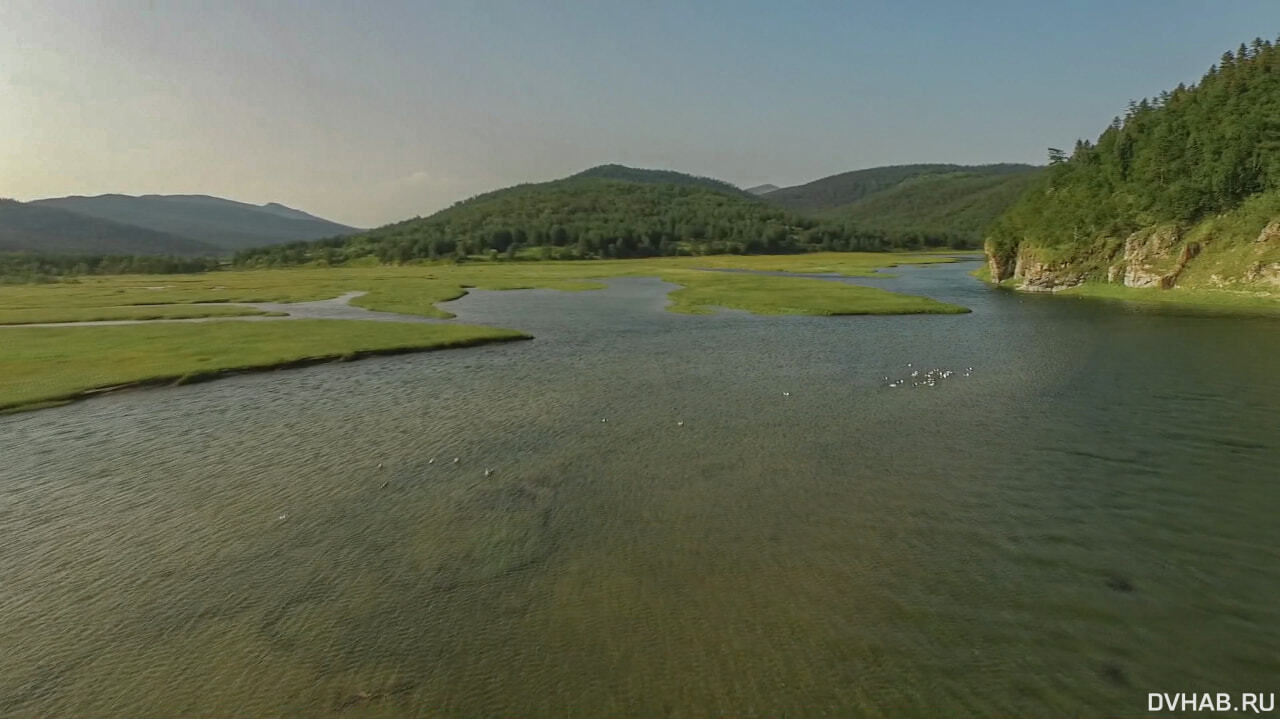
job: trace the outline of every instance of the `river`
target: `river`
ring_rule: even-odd
[[[536,336],[531,342],[338,363],[178,387],[124,392],[0,421],[0,716],[833,715],[1053,716],[1143,713],[1149,692],[1280,691],[1280,323],[1270,319],[1196,316],[994,290],[967,276],[968,264],[895,268],[898,278],[849,280],[967,305],[973,314],[853,317],[685,316],[664,312],[666,284],[650,279],[616,279],[603,292],[477,291],[446,306],[463,322],[517,327]],[[924,384],[929,370],[953,372]]]

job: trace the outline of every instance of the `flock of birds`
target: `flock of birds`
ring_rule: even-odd
[[[956,372],[950,369],[934,368],[923,372],[917,369],[913,369],[908,378],[890,380],[890,376],[884,376],[883,380],[890,383],[886,386],[890,388],[905,387],[909,381],[912,387],[933,387],[939,382],[951,378]],[[974,371],[974,367],[968,367],[962,373],[962,377],[970,377]],[[907,363],[906,368],[912,368],[912,363]]]
[[[919,369],[913,369],[908,378],[890,380],[889,376],[884,376],[883,380],[889,382],[888,387],[893,388],[906,386],[909,380],[913,388],[922,386],[933,387],[939,382],[950,378],[956,373],[949,369],[934,368],[921,373]],[[970,377],[974,370],[972,366],[963,370],[962,377]],[[485,468],[482,473],[486,477],[492,476],[495,470],[491,468]],[[676,420],[676,427],[684,427],[686,423],[682,420]],[[278,517],[278,521],[284,521],[289,515],[281,513]],[[782,390],[781,395],[785,397],[791,397],[791,392]],[[428,465],[435,464],[436,459],[432,457],[427,460]],[[456,465],[461,461],[459,457],[454,457],[451,462]],[[381,488],[389,487],[389,481],[382,481]],[[384,464],[380,461],[377,466],[378,471],[384,469]],[[608,423],[608,418],[601,418],[600,423]],[[906,368],[912,368],[912,363],[907,363]]]

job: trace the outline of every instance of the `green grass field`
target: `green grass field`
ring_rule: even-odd
[[[0,411],[30,405],[42,406],[80,396],[90,390],[136,384],[188,382],[211,378],[225,372],[244,371],[294,364],[353,358],[357,356],[467,346],[489,342],[528,338],[525,334],[511,330],[463,325],[366,322],[336,320],[302,320],[286,322],[225,322],[53,328],[8,328],[0,332]]]
[[[583,291],[605,287],[599,280],[617,277],[656,277],[681,286],[670,294],[672,312],[702,315],[724,307],[765,315],[813,315],[959,313],[968,309],[930,299],[815,279],[702,271],[711,268],[864,276],[890,265],[951,261],[941,254],[825,253],[804,255],[687,257],[644,260],[554,262],[475,262],[452,264],[230,271],[191,275],[82,277],[62,283],[0,286],[0,325],[91,320],[216,317],[262,313],[247,307],[192,305],[197,302],[293,302],[329,299],[354,290],[368,293],[352,302],[367,309],[440,318],[453,316],[437,304],[464,295],[468,288],[507,290],[529,288]],[[0,327],[0,408],[40,406],[100,388],[141,383],[162,382],[370,353],[433,349],[525,336],[516,331],[482,327],[327,320],[297,320],[263,323],[228,320],[201,323],[42,328]]]

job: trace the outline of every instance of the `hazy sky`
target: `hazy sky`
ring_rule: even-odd
[[[1043,162],[1047,145],[1069,147],[1077,137],[1094,137],[1129,101],[1196,79],[1227,49],[1254,37],[1280,34],[1279,0],[1073,0],[818,2],[783,0],[722,2],[477,0],[331,2],[327,0],[75,2],[68,0],[0,0],[0,195],[25,199],[72,194],[205,193],[258,203],[275,200],[349,224],[370,226],[433,211],[475,193],[523,181],[550,179],[608,161],[717,176],[738,184],[794,184],[853,168],[915,162]]]

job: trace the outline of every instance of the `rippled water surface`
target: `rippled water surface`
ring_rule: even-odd
[[[603,292],[476,292],[451,305],[461,321],[498,324],[534,333],[532,342],[334,364],[160,390],[132,391],[0,421],[0,716],[518,715],[1060,715],[1142,713],[1148,691],[1276,691],[1280,664],[1280,324],[1273,320],[1174,316],[1073,299],[1010,295],[968,279],[964,265],[899,269],[900,279],[859,281],[969,305],[972,315],[831,318],[671,315],[658,280],[617,279]],[[911,387],[910,371],[958,370],[934,386]]]

